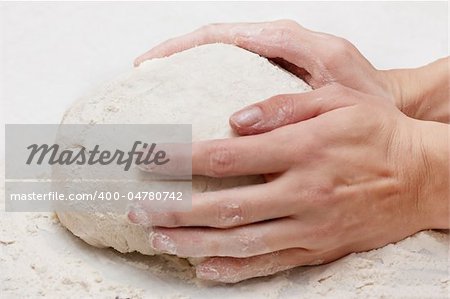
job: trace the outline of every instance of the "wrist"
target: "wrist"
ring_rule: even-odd
[[[417,99],[419,96],[414,88],[415,84],[414,83],[417,79],[416,77],[417,69],[392,69],[382,71],[387,78],[387,87],[391,94],[394,99],[396,107],[405,114],[410,117],[415,118],[415,112],[417,103]]]
[[[420,175],[417,198],[418,200],[417,205],[419,212],[423,229],[450,229],[450,214],[449,205],[450,201],[449,168],[450,157],[449,148],[449,125],[436,122],[419,121],[419,127],[418,132],[420,136],[417,140],[419,166],[421,168]]]
[[[397,107],[405,114],[413,118],[425,120],[437,121],[447,123],[450,121],[450,113],[448,101],[449,93],[449,58],[443,58],[425,66],[413,69],[397,69],[382,71],[388,79],[388,88],[393,96]]]

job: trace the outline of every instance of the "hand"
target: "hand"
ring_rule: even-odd
[[[350,42],[342,38],[323,33],[311,31],[290,20],[279,20],[279,21],[260,23],[214,24],[205,26],[193,32],[180,37],[168,40],[138,57],[135,61],[136,66],[148,59],[165,57],[184,50],[200,45],[212,43],[224,43],[233,44],[268,58],[272,58],[283,67],[302,78],[315,89],[333,83],[337,83],[363,92],[380,96],[395,102],[391,89],[391,85],[386,74],[375,69]]]
[[[151,247],[158,251],[190,257],[213,257],[196,266],[198,278],[227,282],[235,282],[252,277],[267,275],[297,266],[327,263],[353,252],[364,251],[400,240],[422,229],[444,227],[448,225],[448,150],[445,138],[448,128],[442,124],[421,122],[407,117],[393,108],[387,101],[334,84],[306,93],[277,96],[248,108],[261,107],[261,122],[273,119],[270,114],[278,109],[270,109],[281,104],[287,111],[290,124],[259,135],[200,142],[193,145],[193,174],[220,177],[265,173],[268,179],[268,183],[193,195],[192,212],[157,213],[144,210],[151,222],[142,224],[157,226],[151,236]],[[128,216],[131,221],[140,222],[131,211]],[[433,155],[435,147],[441,150]]]
[[[200,45],[212,43],[224,43],[233,44],[273,60],[287,70],[303,79],[315,89],[333,83],[338,83],[365,93],[379,96],[392,102],[404,113],[413,118],[446,122],[450,122],[450,112],[448,108],[449,78],[448,65],[449,59],[443,59],[428,66],[416,69],[403,69],[382,71],[375,69],[349,41],[332,35],[311,31],[290,20],[281,20],[273,22],[255,23],[220,24],[207,25],[193,32],[180,37],[168,40],[138,57],[135,61],[136,66],[146,60],[164,57]]]

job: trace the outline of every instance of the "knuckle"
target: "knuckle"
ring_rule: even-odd
[[[243,258],[257,255],[257,254],[261,249],[266,247],[265,243],[261,236],[255,236],[250,234],[246,232],[242,232],[237,234],[236,234],[234,238],[235,248],[240,250],[238,252],[236,249],[236,257],[240,257]]]
[[[333,47],[335,52],[341,54],[345,54],[349,53],[352,48],[352,44],[347,40],[345,38],[339,37],[334,37]]]
[[[272,22],[278,26],[284,27],[297,28],[301,26],[295,21],[291,19],[280,19]]]
[[[213,177],[220,177],[228,175],[232,173],[235,167],[235,156],[230,148],[226,147],[219,142],[210,147],[207,154],[208,158],[207,175]]]
[[[243,207],[240,203],[226,202],[220,202],[218,205],[217,226],[220,228],[226,228],[240,225],[245,222],[244,211]]]
[[[351,43],[347,40],[343,38],[334,36],[330,36],[329,48],[327,49],[326,53],[323,58],[323,62],[327,67],[332,66],[337,64],[335,63],[345,63],[349,58],[352,52],[353,47]]]
[[[294,121],[295,111],[295,104],[294,97],[291,95],[280,95],[276,97],[275,97],[273,101],[274,103],[274,109],[275,114],[280,115],[280,113],[285,122],[289,122]]]

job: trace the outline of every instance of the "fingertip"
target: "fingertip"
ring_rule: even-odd
[[[149,218],[147,214],[143,209],[133,206],[131,207],[130,207],[127,213],[127,218],[130,223],[135,224],[148,224],[149,222]]]
[[[233,131],[237,134],[241,136],[250,135],[252,134],[250,128],[244,127],[242,127],[231,118],[229,120],[229,124]]]
[[[252,105],[252,106],[247,107],[233,114],[230,118],[234,122],[238,125],[242,127],[251,127],[257,125],[262,121],[263,121],[264,115],[263,111],[260,107],[256,105]]]
[[[133,224],[139,224],[139,222],[138,217],[136,213],[132,211],[130,211],[127,213],[127,217],[128,221],[132,223]]]
[[[177,52],[184,50],[185,49],[171,49],[166,46],[163,45],[165,44],[163,44],[153,48],[142,54],[135,59],[133,64],[134,64],[135,68],[147,60],[149,60],[159,58],[164,58],[169,56]]]
[[[234,120],[233,115],[229,118],[229,124],[233,131],[239,135],[245,135],[243,130],[242,129],[236,121]]]
[[[145,53],[139,56],[135,59],[133,63],[134,67],[138,67],[141,64],[146,60],[150,59],[150,57],[148,57],[148,52]]]
[[[157,52],[156,54],[153,48],[148,51],[140,55],[135,59],[133,63],[135,67],[137,67],[147,60],[153,59],[154,58],[158,58]]]
[[[233,131],[237,134],[241,136],[252,135],[263,133],[266,131],[263,127],[253,126],[242,126],[239,122],[238,123],[232,115],[229,120],[229,124]]]

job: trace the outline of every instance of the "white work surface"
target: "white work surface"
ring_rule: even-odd
[[[311,29],[330,33],[347,38],[378,68],[416,67],[448,55],[448,6],[447,2],[435,3],[276,3],[110,3],[0,3],[1,38],[0,81],[1,95],[1,123],[59,123],[63,113],[73,101],[94,87],[128,70],[136,56],[165,39],[188,32],[208,23],[245,21],[252,22],[290,18]],[[352,255],[329,265],[301,268],[271,277],[250,280],[233,286],[198,286],[170,269],[171,263],[163,262],[159,258],[117,254],[111,250],[95,249],[83,243],[62,228],[49,213],[19,213],[15,214],[0,212],[1,292],[8,298],[36,297],[111,298],[204,298],[236,297],[243,298],[312,298],[316,297],[347,298],[392,297],[443,298],[447,296],[450,282],[447,264],[448,250],[448,232],[424,232],[396,244],[366,253]],[[4,133],[1,129],[1,153],[3,157]]]

